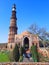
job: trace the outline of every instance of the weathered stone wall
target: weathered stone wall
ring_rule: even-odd
[[[49,52],[44,48],[38,48],[38,52],[44,56],[44,57],[48,57],[49,59]]]
[[[44,63],[40,62],[7,62],[5,63],[0,63],[0,65],[49,65],[49,63],[47,62],[42,62]]]

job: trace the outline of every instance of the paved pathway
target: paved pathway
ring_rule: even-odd
[[[24,57],[23,62],[33,62],[32,58],[25,58]]]

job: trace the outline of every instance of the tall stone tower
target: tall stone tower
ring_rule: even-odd
[[[12,14],[10,22],[9,32],[8,39],[8,46],[9,48],[14,45],[14,38],[16,33],[17,35],[17,23],[16,10],[16,5],[14,4],[12,8]]]

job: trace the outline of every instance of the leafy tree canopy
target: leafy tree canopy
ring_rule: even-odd
[[[36,24],[32,24],[28,29],[28,30],[30,33],[38,35],[39,39],[43,42],[42,43],[46,44],[44,43],[49,43],[49,32],[47,32],[47,29],[43,27],[41,28],[37,25]]]

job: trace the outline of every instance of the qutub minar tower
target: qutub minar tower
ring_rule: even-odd
[[[17,35],[17,23],[16,10],[16,5],[14,4],[12,8],[12,14],[10,23],[9,32],[8,43],[14,43],[14,38],[16,33]]]
[[[17,22],[16,11],[16,5],[14,4],[12,8],[12,14],[10,22],[9,32],[8,39],[8,47],[12,46],[14,42],[15,34],[17,34],[17,28],[18,30],[17,26]]]
[[[16,33],[17,35],[17,23],[16,25],[17,21],[16,12],[16,8],[15,3],[12,8],[12,14],[10,24],[9,30],[9,34],[8,43],[14,43],[14,39]]]

